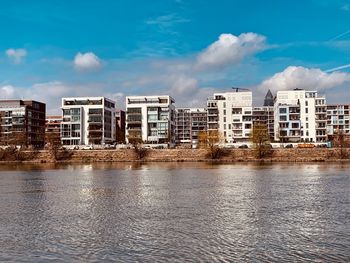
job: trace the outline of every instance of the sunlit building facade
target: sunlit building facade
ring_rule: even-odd
[[[115,141],[115,101],[102,97],[73,97],[71,98],[62,98],[62,115],[63,117],[61,125],[61,140],[63,145],[98,145],[109,144]]]
[[[249,141],[252,127],[252,91],[239,91],[238,89],[234,92],[230,92],[216,93],[207,99],[207,124],[208,130],[218,130],[223,135],[225,142],[232,143],[236,142]]]
[[[297,142],[301,141],[306,142],[326,142],[327,138],[326,131],[326,125],[327,121],[326,112],[326,101],[325,97],[318,94],[317,91],[311,91],[296,89],[295,90],[285,91],[278,91],[275,99],[274,108],[274,125],[275,141],[292,142]]]
[[[126,139],[128,143],[131,138],[137,138],[144,143],[157,144],[175,144],[175,100],[171,97],[167,95],[163,95],[159,96],[126,96]]]

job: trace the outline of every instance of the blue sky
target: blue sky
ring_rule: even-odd
[[[102,95],[112,97],[123,107],[124,96],[146,94],[171,94],[179,106],[204,106],[206,97],[216,91],[228,90],[233,86],[248,87],[253,91],[256,105],[260,103],[267,89],[278,90],[298,87],[319,90],[327,95],[328,103],[350,103],[350,67],[328,72],[327,70],[350,64],[350,1],[336,0],[305,0],[294,1],[284,0],[206,1],[170,0],[134,1],[130,0],[70,1],[11,1],[1,0],[0,5],[0,98],[15,98],[46,100],[49,113],[58,113],[61,96]]]

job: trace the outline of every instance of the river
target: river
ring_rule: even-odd
[[[268,165],[246,164],[164,163],[132,164],[115,164],[103,163],[99,164],[49,166],[15,165],[0,165],[0,261],[25,262],[170,262],[350,262],[350,164],[278,164]]]

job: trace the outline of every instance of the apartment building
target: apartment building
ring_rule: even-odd
[[[45,129],[45,133],[55,133],[60,135],[60,133],[61,123],[63,119],[62,116],[56,116],[52,115],[50,116],[46,116]]]
[[[171,97],[167,95],[163,96],[130,96],[126,97],[126,139],[128,142],[130,138],[138,138],[145,143],[163,144],[164,143],[175,144],[175,105],[174,107],[175,100]]]
[[[191,146],[192,148],[196,148],[198,145],[198,138],[200,131],[207,131],[207,113],[206,109],[202,108],[176,108],[176,128],[175,132],[176,136],[176,144],[179,145],[183,145],[183,144]]]
[[[253,107],[252,114],[252,116],[253,128],[255,124],[262,124],[266,125],[268,132],[270,140],[271,141],[275,140],[274,139],[274,110],[273,106],[264,106],[260,107]]]
[[[237,88],[236,91],[230,92],[216,93],[211,97],[208,98],[207,103],[207,114],[208,130],[213,130],[218,129],[223,135],[225,139],[225,142],[231,143],[235,142],[248,141],[249,139],[252,127],[252,91],[243,91]]]
[[[76,145],[109,144],[115,141],[115,101],[102,97],[72,97],[70,98],[62,98],[62,113],[63,119],[61,125],[61,140],[63,145]]]
[[[43,147],[45,134],[45,125],[46,105],[41,102],[30,100],[2,100],[0,103],[0,144],[13,144],[30,145],[38,148]]]
[[[274,126],[275,140],[285,142],[297,142],[301,141],[308,142],[324,142],[327,140],[326,131],[326,100],[324,96],[320,96],[316,91],[311,91],[296,89],[295,90],[283,91],[278,91],[275,99],[274,108]]]
[[[338,132],[342,132],[343,134],[350,135],[350,129],[349,122],[350,116],[349,111],[350,105],[338,104],[340,105],[327,105],[327,135],[334,135],[338,133]]]

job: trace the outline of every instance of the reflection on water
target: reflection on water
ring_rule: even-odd
[[[54,260],[87,262],[91,261],[156,262],[253,262],[350,262],[350,196],[349,164],[332,165],[321,164],[271,165],[244,164],[234,165],[213,165],[201,163],[127,164],[104,163],[89,165],[2,166],[0,166],[0,261],[47,261]]]

